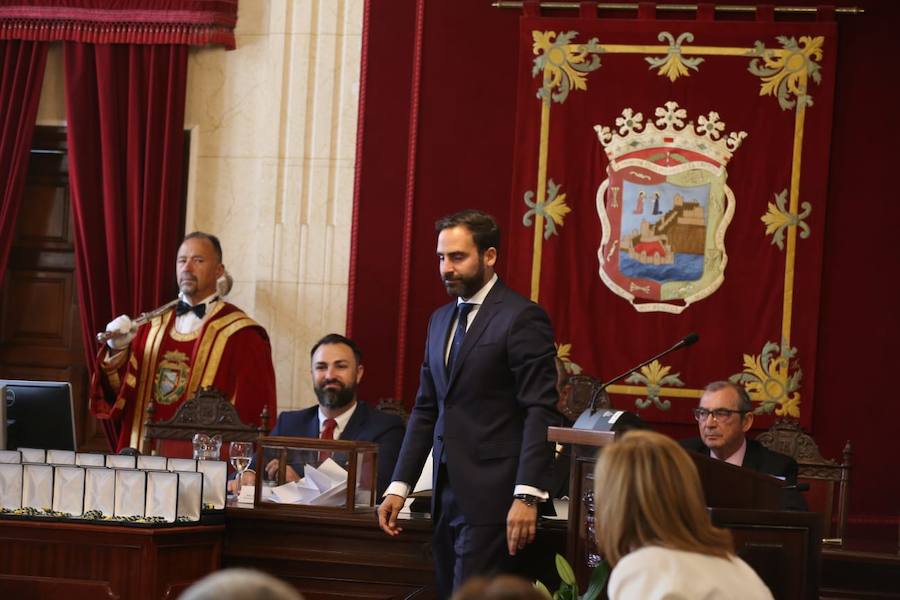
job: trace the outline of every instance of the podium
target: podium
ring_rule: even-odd
[[[688,451],[697,467],[712,522],[717,526],[730,529],[734,538],[736,554],[753,567],[777,598],[818,598],[818,590],[822,521],[820,513],[780,511],[783,483],[777,478],[733,465]],[[615,440],[617,432],[588,430],[560,427],[548,427],[548,440],[571,446],[570,491],[567,555],[582,588],[586,586],[592,568],[600,559],[594,539],[593,502],[593,474],[597,453]]]

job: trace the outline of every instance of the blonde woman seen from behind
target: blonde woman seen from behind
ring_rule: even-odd
[[[609,600],[685,600],[692,599],[717,600],[772,600],[772,594],[752,568],[734,554],[730,531],[713,527],[707,513],[697,470],[688,454],[672,439],[651,431],[632,431],[602,450],[595,471],[596,533],[601,553],[613,568],[608,587]]]

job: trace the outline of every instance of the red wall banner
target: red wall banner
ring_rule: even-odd
[[[538,136],[540,122],[517,119],[517,102],[538,103],[530,33],[519,55],[520,11],[492,8],[492,0],[433,1],[366,2],[360,118],[360,142],[348,332],[363,347],[366,375],[359,392],[370,402],[389,396],[413,404],[429,313],[448,299],[436,271],[434,220],[455,210],[476,206],[496,215],[504,229],[497,273],[521,292],[529,295],[534,230],[523,227],[525,192],[536,190],[536,155],[517,151],[526,135]],[[804,140],[831,130],[831,147],[804,142],[802,159],[830,154],[829,186],[822,195],[811,195],[809,162],[802,166],[799,203],[810,202],[810,238],[797,237],[797,269],[803,276],[818,244],[823,244],[815,349],[802,347],[795,324],[815,317],[793,309],[791,343],[801,370],[799,407],[805,428],[815,439],[825,457],[836,460],[848,439],[854,448],[849,521],[854,533],[896,540],[900,485],[883,474],[893,470],[892,452],[884,451],[895,437],[897,408],[891,393],[900,317],[896,307],[896,223],[900,221],[900,206],[886,181],[895,169],[894,141],[900,137],[900,121],[891,117],[900,91],[900,80],[891,75],[900,44],[895,31],[900,7],[875,0],[858,0],[862,14],[836,16],[840,24],[839,53],[827,38],[820,63],[822,82],[809,85],[814,104],[806,109]],[[735,195],[735,212],[723,238],[728,258],[723,283],[714,294],[692,303],[681,315],[658,312],[640,314],[600,281],[598,250],[603,236],[595,195],[606,176],[607,154],[592,128],[586,139],[597,173],[588,201],[578,200],[574,181],[551,174],[572,211],[543,247],[544,260],[556,252],[555,265],[569,258],[561,252],[563,236],[587,237],[592,249],[576,255],[593,260],[583,278],[567,289],[573,300],[595,307],[600,296],[623,303],[629,318],[653,319],[666,329],[629,360],[616,358],[617,347],[608,340],[615,322],[599,309],[584,312],[588,320],[577,324],[557,310],[554,325],[564,336],[583,328],[600,334],[587,339],[598,364],[584,361],[582,344],[569,339],[571,359],[597,378],[610,377],[671,344],[695,327],[703,339],[661,361],[686,385],[666,384],[669,411],[652,405],[639,412],[659,430],[679,438],[697,434],[697,425],[687,410],[697,398],[668,395],[702,387],[705,377],[689,374],[685,363],[717,362],[716,378],[743,372],[743,353],[758,356],[781,327],[777,317],[763,336],[764,307],[738,319],[724,308],[744,299],[729,286],[743,280],[749,287],[784,286],[784,259],[765,272],[753,253],[782,252],[770,236],[742,251],[748,235],[761,236],[758,228],[742,234],[739,223],[750,210],[755,227],[767,228],[762,219],[778,192],[755,178],[783,168],[768,160],[747,176],[747,163],[771,142],[743,124],[760,101],[789,129],[796,110],[781,111],[776,96],[760,96],[761,78],[745,72],[757,88],[742,98],[738,113],[719,107],[723,133],[748,132],[726,166],[726,183]],[[777,15],[772,34],[759,36],[767,47],[781,48],[776,35],[818,35],[813,15]],[[604,52],[599,69],[587,74],[588,93],[617,90],[603,78],[622,56]],[[702,93],[673,98],[695,124],[717,107],[702,105]],[[712,302],[727,316],[706,328],[684,320]],[[759,336],[726,360],[717,335],[748,339]],[[616,17],[623,28],[642,28],[634,11],[600,11],[601,16]],[[555,10],[562,24],[552,31],[578,30],[578,11]],[[624,106],[616,106],[587,123],[614,128]],[[647,125],[663,102],[630,102]],[[834,87],[833,121],[821,125],[816,115]],[[677,41],[679,31],[668,27],[668,17],[693,15],[665,10],[668,0],[655,6],[661,21]],[[613,404],[636,411],[635,401],[648,395],[615,393]],[[719,12],[715,17],[737,32],[749,17]],[[648,63],[638,60],[640,70],[663,87],[670,82]],[[698,78],[716,60],[705,55],[687,79]],[[550,136],[559,134],[560,106],[551,107]],[[532,169],[520,189],[512,190],[513,172]],[[690,20],[695,39],[681,45],[709,45]],[[525,248],[511,253],[511,226]],[[403,298],[408,305],[402,334],[398,325]],[[669,46],[648,32],[647,44]],[[797,0],[791,4],[817,8],[814,0]],[[571,104],[583,90],[573,90],[564,104]],[[812,293],[795,283],[795,297]],[[524,77],[530,92],[515,94]],[[680,78],[671,84],[676,91],[688,80]],[[539,301],[545,305],[549,291],[542,288]],[[749,193],[736,183],[749,178]],[[734,73],[749,69],[750,56]],[[544,262],[542,278],[554,267]],[[408,259],[409,273],[398,267]]]
[[[609,388],[617,407],[635,411],[648,421],[685,422],[707,382],[733,379],[748,388],[758,414],[797,418],[808,428],[811,421],[822,264],[837,27],[830,21],[787,23],[770,21],[716,22],[700,14],[697,20],[562,18],[522,17],[520,24],[518,107],[506,281],[545,307],[554,323],[559,354],[570,372],[584,372],[603,378],[622,372],[672,345],[691,331],[700,334],[700,344],[661,359]]]

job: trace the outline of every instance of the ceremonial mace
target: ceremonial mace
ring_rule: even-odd
[[[139,326],[162,314],[177,304],[180,298],[177,298],[149,312],[143,312],[132,321],[133,326]],[[217,279],[216,286],[217,295],[224,298],[231,291],[233,284],[233,277],[226,271],[223,275]],[[116,331],[104,331],[96,334],[96,338],[97,342],[104,343],[112,338],[126,335]]]

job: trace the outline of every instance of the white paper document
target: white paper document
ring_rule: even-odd
[[[255,501],[255,487],[252,485],[242,485],[239,493],[237,497],[237,502],[241,504],[248,504],[252,505]]]
[[[347,471],[330,458],[316,468],[309,464],[304,467],[304,477],[298,481],[289,483],[273,488],[270,496],[265,500],[281,503],[306,504],[324,506],[339,506],[344,505],[347,485]]]

